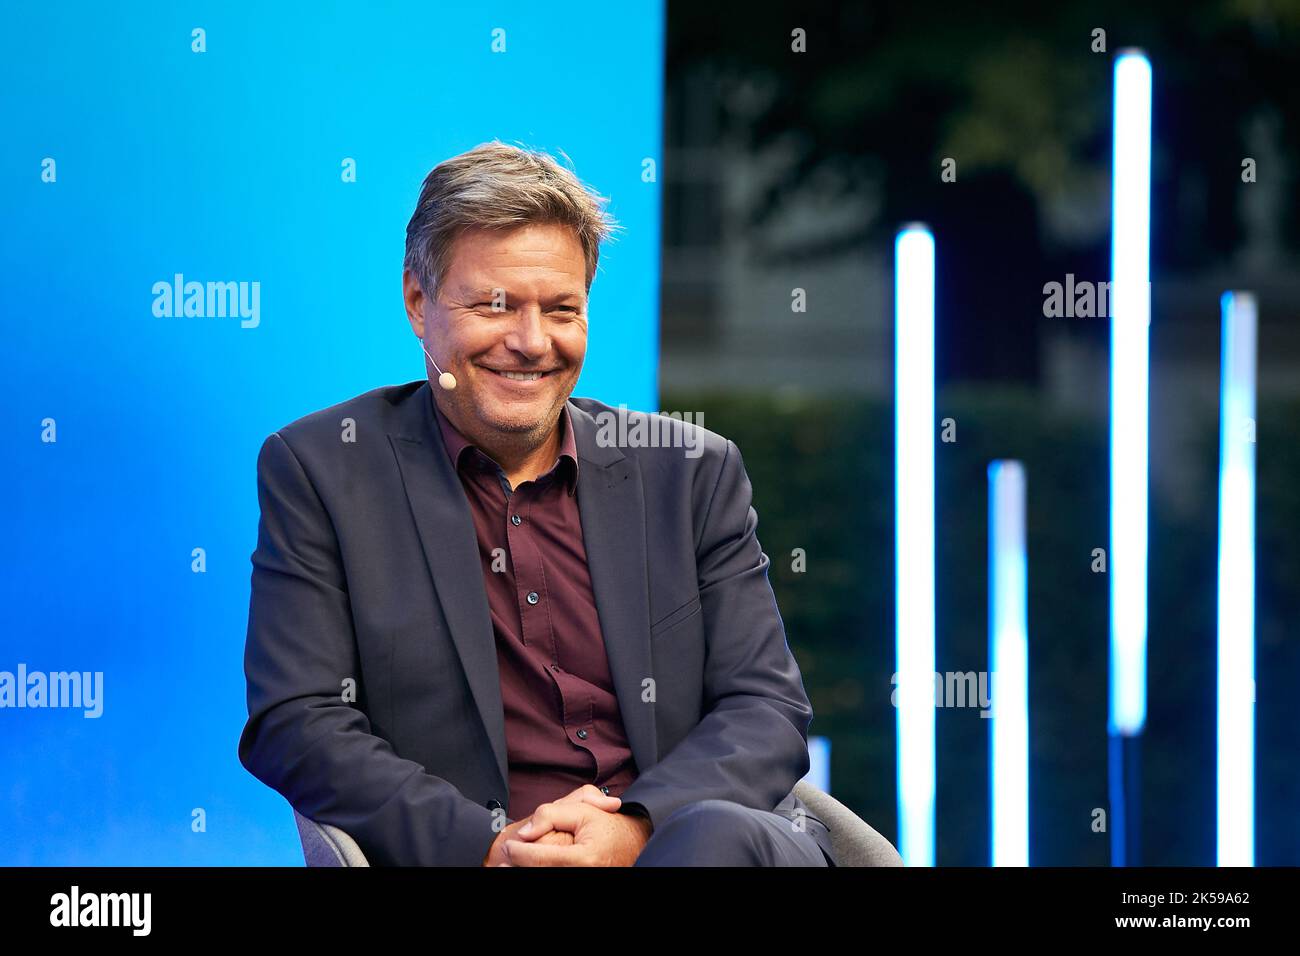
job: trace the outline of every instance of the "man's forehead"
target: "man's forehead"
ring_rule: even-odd
[[[494,298],[499,295],[509,296],[520,286],[510,284],[496,285],[479,281],[468,280],[453,284],[453,292],[460,299]],[[556,297],[572,296],[580,298],[584,296],[585,292],[581,285],[574,287],[567,287],[562,284],[560,288],[547,288],[546,295]]]

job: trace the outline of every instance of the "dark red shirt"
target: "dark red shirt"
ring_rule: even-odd
[[[499,465],[458,431],[436,407],[434,412],[447,450],[466,493],[476,531],[497,652],[508,752],[510,821],[530,816],[539,804],[554,800],[588,782],[615,796],[620,796],[637,775],[611,678],[588,567],[576,494],[578,461],[567,405],[560,415],[561,449],[555,464],[548,472],[513,489]]]

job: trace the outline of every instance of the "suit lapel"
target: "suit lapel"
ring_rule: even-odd
[[[464,490],[447,454],[433,415],[431,388],[426,381],[411,397],[412,408],[402,428],[389,435],[435,589],[476,705],[493,747],[503,788],[509,785],[504,716],[494,635],[481,567],[476,533]]]
[[[626,735],[639,771],[646,770],[658,760],[653,705],[642,701],[643,681],[652,676],[649,622],[647,561],[644,497],[640,470],[617,447],[598,444],[596,419],[571,401],[567,402],[580,460],[577,494],[586,555],[608,662]]]

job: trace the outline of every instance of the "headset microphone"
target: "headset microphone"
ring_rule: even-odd
[[[438,383],[442,389],[449,391],[455,389],[457,385],[457,381],[455,377],[452,373],[442,371],[434,360],[432,356],[422,342],[422,348],[432,364],[435,370],[439,372]]]

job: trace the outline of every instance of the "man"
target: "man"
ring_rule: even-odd
[[[812,712],[774,600],[741,455],[731,442],[694,424],[614,409],[593,399],[571,398],[586,353],[589,293],[603,240],[616,227],[595,195],[548,155],[493,142],[441,163],[427,177],[408,228],[403,290],[409,325],[421,341],[429,380],[379,389],[300,419],[267,438],[258,459],[259,524],[245,661],[249,714],[238,748],[242,764],[307,817],[342,828],[376,864],[556,866],[653,865],[826,865],[833,862],[828,831],[790,791],[809,766],[806,735]],[[670,430],[670,439],[641,448],[625,440],[647,424]]]

